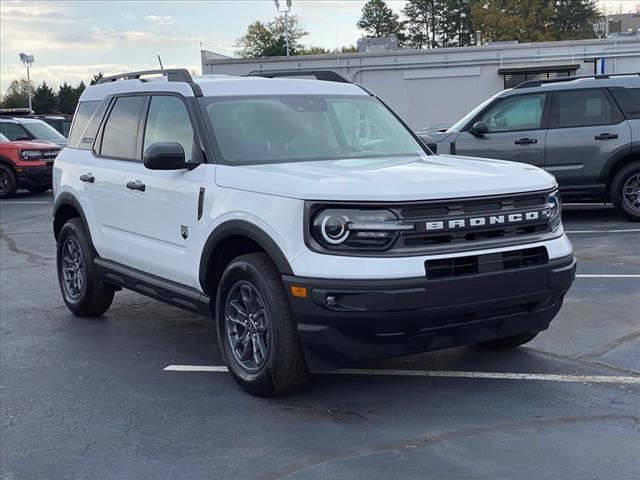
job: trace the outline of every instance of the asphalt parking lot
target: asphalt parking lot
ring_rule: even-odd
[[[61,301],[55,274],[55,248],[51,227],[51,194],[25,195],[0,202],[1,224],[0,312],[1,478],[6,479],[379,479],[632,479],[640,473],[640,224],[627,222],[606,206],[567,206],[564,219],[579,258],[578,277],[552,327],[525,347],[504,354],[468,347],[369,364],[353,374],[315,374],[305,389],[292,395],[269,400],[251,397],[240,390],[227,373],[164,370],[169,366],[222,366],[211,321],[129,292],[120,292],[105,317],[91,320],[74,318]]]

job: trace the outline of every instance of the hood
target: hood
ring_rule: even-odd
[[[39,140],[30,140],[28,141],[14,141],[0,142],[0,146],[14,149],[27,150],[31,149],[40,150],[48,150],[56,148],[64,148],[55,143],[51,142],[47,142]]]
[[[216,181],[220,186],[306,200],[368,201],[409,201],[468,197],[503,194],[542,190],[554,187],[556,182],[553,176],[536,167],[512,162],[445,155],[375,159],[353,159],[240,166],[217,165],[216,170]]]

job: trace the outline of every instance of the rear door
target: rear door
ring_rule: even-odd
[[[553,93],[552,109],[549,129],[547,133],[546,145],[545,168],[555,176],[564,194],[578,197],[604,194],[605,182],[604,170],[609,160],[629,154],[631,147],[631,129],[606,88],[590,88],[592,89],[560,90]]]
[[[139,270],[195,288],[193,270],[189,265],[193,258],[199,259],[199,255],[189,251],[194,245],[195,231],[198,227],[198,217],[200,192],[206,167],[202,165],[192,170],[148,170],[141,160],[142,154],[151,144],[159,142],[177,142],[184,148],[186,161],[202,161],[202,153],[192,125],[192,120],[183,97],[171,94],[158,94],[147,98],[144,116],[146,120],[141,123],[141,146],[136,161],[126,163],[122,168],[124,175],[121,196],[123,203],[123,213],[119,226],[120,231],[125,235],[126,246],[120,254],[120,262]]]
[[[462,155],[508,160],[534,165],[540,167],[544,167],[544,158],[545,138],[550,96],[544,93],[532,93],[503,98],[499,99],[488,107],[466,126],[465,130],[457,136],[455,146],[455,154]],[[482,135],[472,135],[468,130],[474,123],[480,121],[484,122],[490,131]]]

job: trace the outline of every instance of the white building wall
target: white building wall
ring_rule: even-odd
[[[447,125],[457,120],[479,103],[504,88],[504,76],[497,72],[502,68],[549,67],[564,65],[577,65],[576,75],[590,75],[595,73],[594,59],[604,59],[604,72],[609,73],[640,73],[640,36],[627,38],[522,44],[490,45],[479,47],[451,48],[431,50],[407,50],[391,52],[266,58],[258,59],[226,59],[214,58],[212,52],[202,51],[203,74],[247,75],[252,73],[282,70],[333,70],[349,80],[369,88],[388,104],[414,129],[440,124]]]

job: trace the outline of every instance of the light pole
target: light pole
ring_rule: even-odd
[[[28,95],[29,110],[32,111],[32,95],[30,79],[30,68],[34,61],[34,55],[30,54],[20,53],[19,55],[20,59],[25,66],[27,70]]]
[[[286,0],[286,4],[287,8],[282,10],[280,8],[280,4],[279,0],[274,0],[278,13],[284,13],[285,17],[285,38],[286,56],[289,56],[289,32],[288,15],[291,9],[292,0]]]

